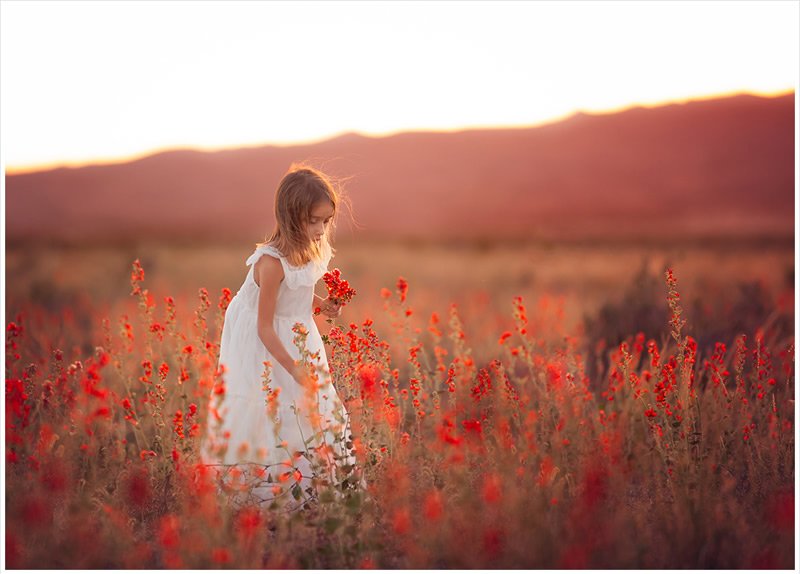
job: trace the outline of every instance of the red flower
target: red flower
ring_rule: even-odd
[[[20,516],[25,524],[32,526],[42,526],[51,521],[52,517],[52,510],[42,499],[31,497],[24,501],[20,509]]]
[[[500,478],[493,474],[487,477],[483,485],[482,494],[485,501],[490,504],[498,503],[502,497],[501,484],[499,479]]]
[[[335,304],[344,305],[348,303],[357,293],[351,288],[346,280],[341,279],[341,273],[337,267],[331,272],[325,273],[322,278],[328,289],[328,300]]]
[[[374,398],[377,388],[378,379],[380,371],[374,364],[364,364],[359,366],[358,373],[358,378],[361,384],[362,398],[367,397]]]
[[[402,535],[408,532],[411,524],[409,511],[405,508],[401,508],[395,511],[392,521],[392,527],[397,534]]]
[[[232,300],[231,293],[230,289],[224,287],[221,292],[221,297],[220,295],[218,306],[223,314],[226,312],[228,306]]]
[[[211,557],[213,561],[217,563],[222,564],[230,563],[232,560],[232,555],[230,551],[226,548],[219,547],[214,549],[213,549]]]
[[[144,475],[137,473],[131,477],[127,484],[126,492],[128,502],[133,506],[141,508],[145,507],[150,499],[151,495],[149,481]]]
[[[494,529],[490,529],[484,532],[483,543],[483,550],[491,557],[495,557],[500,553],[503,547],[505,532],[502,530]]]
[[[470,420],[465,420],[461,422],[466,432],[467,431],[474,431],[477,435],[481,435],[482,431],[482,428],[480,420],[468,421]]]
[[[161,545],[170,548],[178,545],[180,537],[180,523],[178,518],[173,515],[167,515],[162,518],[159,525],[159,529],[158,538]]]
[[[403,277],[398,278],[397,287],[398,291],[400,294],[401,302],[404,302],[407,296],[408,284]]]
[[[591,508],[606,497],[608,486],[607,474],[602,467],[592,467],[587,470],[583,482],[584,489],[583,496],[583,502],[586,507]]]
[[[769,522],[779,530],[790,531],[794,531],[794,520],[795,498],[793,492],[785,492],[773,495],[767,506],[766,515]]]
[[[246,508],[237,516],[236,523],[241,533],[242,537],[249,540],[254,536],[261,523],[261,515],[257,509],[253,508]]]
[[[424,516],[431,521],[437,521],[442,517],[443,511],[443,507],[441,494],[439,490],[435,489],[426,496],[424,503]]]

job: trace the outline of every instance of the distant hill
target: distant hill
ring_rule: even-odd
[[[346,185],[358,227],[339,221],[339,240],[379,238],[484,240],[496,238],[564,239],[739,236],[791,236],[794,232],[794,94],[771,98],[744,95],[650,108],[634,108],[614,114],[578,114],[557,123],[521,129],[484,129],[445,133],[409,132],[380,138],[350,134],[309,145],[253,147],[212,152],[170,151],[119,164],[69,168],[6,176],[6,236],[9,241],[32,239],[88,241],[183,238],[193,240],[261,239],[273,223],[271,212],[274,189],[291,162],[307,160],[337,176],[351,176]]]

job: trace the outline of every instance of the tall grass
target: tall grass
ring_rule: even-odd
[[[606,365],[590,378],[583,336],[564,333],[557,310],[515,298],[491,343],[472,338],[455,305],[423,318],[412,307],[414,288],[401,279],[393,290],[383,289],[384,310],[348,307],[359,323],[335,326],[328,334],[331,374],[350,415],[350,432],[339,438],[342,460],[357,460],[334,480],[320,481],[310,497],[294,487],[297,478],[290,470],[265,467],[258,477],[282,496],[300,499],[300,508],[287,512],[281,503],[247,505],[250,482],[227,481],[231,472],[198,464],[199,447],[209,421],[208,398],[225,378],[217,369],[219,332],[231,292],[224,290],[217,300],[201,289],[196,310],[180,309],[170,296],[159,300],[143,287],[144,271],[135,263],[132,276],[133,296],[129,311],[115,321],[98,317],[89,331],[64,317],[33,309],[6,327],[6,561],[10,568],[757,568],[794,568],[794,344],[767,328],[722,341],[707,353],[686,330],[676,277],[668,270],[663,294],[669,309],[659,341],[636,332],[602,354]],[[86,337],[92,337],[94,351],[86,353]]]

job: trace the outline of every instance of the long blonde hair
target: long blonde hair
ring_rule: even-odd
[[[333,186],[330,177],[311,167],[300,164],[292,164],[277,188],[274,205],[275,227],[271,235],[265,243],[274,247],[285,256],[289,263],[295,266],[301,266],[310,261],[321,261],[324,256],[323,250],[329,249],[329,229],[333,226],[326,227],[323,239],[318,245],[308,237],[306,228],[313,206],[327,201],[333,206],[335,217],[339,207],[339,196]]]

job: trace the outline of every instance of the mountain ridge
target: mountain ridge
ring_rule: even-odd
[[[477,128],[454,131],[411,131],[376,137],[351,131],[320,142],[287,146],[264,145],[208,151],[187,149],[165,150],[121,163],[58,168],[6,176],[6,237],[13,240],[85,241],[175,238],[219,239],[260,238],[272,227],[271,202],[276,185],[291,163],[306,160],[344,180],[359,228],[350,232],[354,238],[459,239],[494,237],[501,239],[543,238],[547,239],[703,235],[786,235],[794,232],[794,93],[773,97],[742,95],[645,107],[634,107],[613,113],[577,113],[559,121],[531,127]]]

